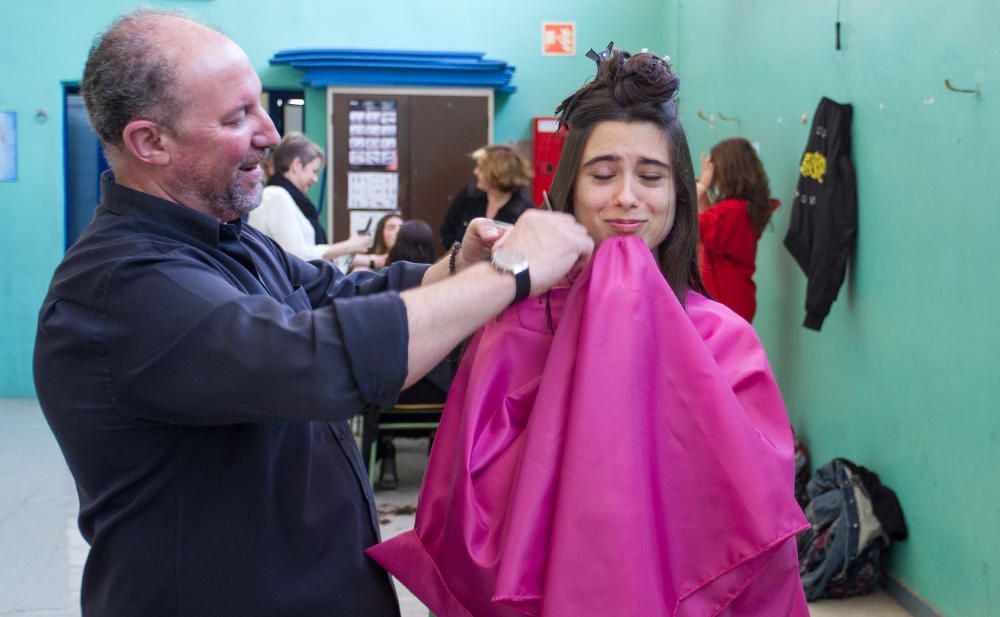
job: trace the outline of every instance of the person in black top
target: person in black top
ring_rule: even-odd
[[[362,453],[367,454],[366,448],[376,438],[374,433],[378,432],[377,460],[382,460],[376,488],[393,490],[398,484],[395,460],[395,447],[392,440],[396,434],[412,437],[430,436],[428,429],[415,429],[377,432],[378,421],[425,422],[437,421],[440,417],[440,412],[398,414],[391,411],[379,411],[366,418],[366,433],[362,441]],[[433,264],[435,253],[435,242],[432,228],[422,220],[414,219],[405,222],[401,227],[388,254],[386,266],[403,261],[421,264]],[[398,404],[444,404],[458,364],[460,345],[445,358],[424,377],[400,393]]]
[[[504,223],[513,224],[523,212],[533,206],[526,192],[532,177],[530,166],[524,158],[512,147],[504,145],[488,145],[477,150],[470,155],[476,162],[474,173],[476,180],[467,184],[454,198],[440,229],[442,243],[445,249],[450,249],[454,243],[461,239],[470,221],[478,217],[484,217]]]
[[[102,177],[102,199],[94,219],[57,268],[39,314],[33,371],[39,402],[74,477],[80,499],[79,527],[90,547],[81,588],[82,617],[133,615],[152,617],[337,615],[396,616],[400,611],[388,575],[362,553],[379,539],[378,524],[362,462],[345,420],[370,408],[392,405],[403,388],[418,381],[464,338],[526,290],[541,294],[593,250],[584,229],[569,218],[534,212],[505,233],[488,221],[473,221],[453,259],[428,266],[399,263],[380,271],[344,276],[328,262],[303,262],[245,223],[246,214],[259,204],[263,187],[260,163],[279,138],[260,100],[261,84],[245,54],[232,40],[183,16],[143,8],[119,18],[96,40],[85,65],[81,92],[112,169]],[[529,262],[530,270],[512,272],[498,256],[515,254]]]

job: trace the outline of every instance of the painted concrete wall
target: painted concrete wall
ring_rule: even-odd
[[[612,38],[628,47],[663,45],[665,8],[661,0],[636,0],[629,11],[606,10],[606,2],[561,0],[512,0],[501,3],[477,3],[460,0],[385,0],[381,2],[247,1],[236,3],[213,0],[176,0],[151,3],[164,8],[181,8],[227,33],[246,50],[266,87],[297,87],[301,74],[288,67],[270,67],[267,62],[277,50],[318,47],[481,51],[515,65],[516,94],[498,97],[494,139],[499,142],[529,138],[531,117],[551,114],[558,102],[592,75],[592,64],[581,56],[587,48],[604,46]],[[64,212],[62,82],[79,82],[90,41],[118,14],[141,3],[133,0],[80,2],[66,0],[34,2],[2,1],[4,36],[0,38],[0,110],[18,112],[20,177],[17,182],[0,184],[0,275],[0,397],[33,397],[30,362],[37,313],[52,273],[64,251]],[[540,53],[542,20],[575,21],[582,50],[576,57],[543,57]],[[325,143],[325,97],[319,90],[307,91],[307,132],[320,143]],[[36,124],[33,119],[38,108],[48,109],[48,122]]]
[[[990,388],[1000,371],[995,352],[1000,336],[994,309],[1000,299],[1000,266],[992,249],[1000,214],[992,182],[1000,159],[1000,44],[1000,6],[986,0],[918,2],[841,0],[842,50],[833,49],[837,2],[722,0],[636,0],[625,10],[596,2],[515,0],[493,5],[448,0],[369,3],[178,0],[161,6],[184,8],[224,29],[247,51],[267,87],[295,87],[296,71],[266,65],[274,51],[303,46],[478,50],[516,65],[517,94],[497,100],[496,141],[527,138],[532,116],[549,114],[557,103],[593,73],[583,58],[544,58],[538,53],[540,20],[575,20],[583,50],[613,40],[630,50],[645,46],[672,56],[682,77],[682,109],[695,157],[719,139],[739,134],[759,143],[775,195],[784,201],[760,247],[758,327],[782,386],[795,427],[808,439],[816,464],[843,455],[874,469],[901,496],[912,538],[894,548],[891,570],[948,616],[989,615],[1000,600],[1000,493],[996,489],[1000,406]],[[0,38],[0,109],[18,112],[20,179],[0,186],[0,338],[0,396],[32,396],[30,357],[36,312],[63,247],[62,81],[78,81],[91,39],[113,16],[136,2],[48,0],[42,3],[4,2],[5,37]],[[805,279],[783,247],[799,160],[813,111],[821,95],[855,105],[854,158],[858,173],[860,232],[847,280],[820,334],[802,329]],[[309,90],[309,132],[322,143],[323,96]],[[739,123],[716,122],[714,129],[694,115],[697,110],[741,118]],[[947,92],[943,79],[984,90],[978,97]],[[48,109],[48,122],[33,122],[38,108]]]
[[[672,0],[668,38],[678,60],[685,122],[695,157],[722,138],[739,135],[759,143],[774,195],[785,202],[760,244],[757,327],[768,350],[796,428],[808,439],[816,465],[841,455],[876,470],[901,498],[912,538],[894,547],[890,569],[948,616],[995,615],[1000,599],[1000,497],[996,476],[1000,468],[1000,407],[994,385],[1000,375],[999,348],[1000,262],[996,255],[1000,203],[994,183],[1000,158],[1000,6],[991,1],[841,1],[842,50],[834,50],[837,2]],[[805,278],[783,246],[798,169],[809,129],[799,116],[812,114],[821,96],[854,105],[854,162],[857,170],[860,224],[855,256],[846,281],[820,333],[803,329]],[[707,114],[740,117],[739,123],[716,120],[715,128],[695,116],[699,107]],[[947,91],[946,77],[959,86],[982,88],[981,97]]]

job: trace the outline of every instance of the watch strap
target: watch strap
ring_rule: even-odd
[[[525,268],[514,275],[516,287],[516,293],[511,305],[517,304],[529,296],[531,288],[529,269]]]

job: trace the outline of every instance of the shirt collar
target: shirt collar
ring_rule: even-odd
[[[215,217],[186,206],[117,184],[112,171],[108,170],[101,174],[101,193],[100,208],[119,215],[134,217],[165,225],[197,238],[214,246],[218,246],[220,239],[220,231],[225,226],[234,230],[237,237],[241,235],[246,216],[224,223]]]

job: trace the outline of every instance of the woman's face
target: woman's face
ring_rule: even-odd
[[[487,182],[485,173],[482,168],[482,164],[480,160],[476,165],[473,172],[476,179],[476,188],[485,192],[490,189],[490,184]]]
[[[302,193],[306,193],[318,180],[318,171],[323,163],[322,159],[318,157],[303,165],[300,158],[296,157],[292,162],[286,175],[295,187],[299,189]]]
[[[403,222],[401,218],[393,216],[387,220],[383,228],[383,240],[386,246],[386,250],[390,250],[395,245],[398,234]]]
[[[578,221],[585,226],[596,244],[611,236],[639,236],[651,250],[663,242],[673,225],[675,217],[676,195],[667,140],[661,129],[654,124],[646,122],[604,121],[594,127],[584,149],[574,188],[574,212]]]

